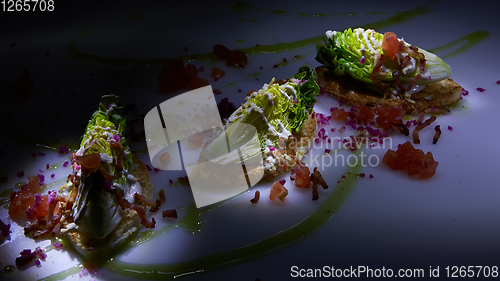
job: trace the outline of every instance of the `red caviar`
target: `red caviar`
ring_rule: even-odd
[[[415,148],[408,140],[396,150],[398,151],[388,150],[384,156],[382,162],[394,170],[406,170],[409,176],[419,175],[418,180],[428,179],[434,176],[439,163],[435,161],[431,152],[430,151],[425,154],[422,150]]]
[[[336,108],[332,111],[331,116],[333,120],[341,121],[345,121],[348,118],[349,114],[345,110],[337,108]]]
[[[16,192],[11,195],[11,202],[9,208],[9,213],[8,211],[10,217],[18,217],[23,210],[27,210],[31,206],[32,206],[35,199],[34,195],[40,191],[40,186],[41,186],[39,177],[31,177],[26,185],[21,188],[21,190]]]

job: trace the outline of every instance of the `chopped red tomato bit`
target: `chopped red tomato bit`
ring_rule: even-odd
[[[185,72],[185,76],[189,79],[193,78],[198,76],[198,70],[196,66],[192,64],[187,64],[184,70]]]
[[[40,188],[42,184],[40,182],[40,178],[37,176],[30,178],[26,186],[21,188],[21,191],[36,193],[40,191]]]
[[[11,202],[9,206],[9,210],[8,212],[10,217],[17,217],[22,214],[22,211],[26,210],[32,205],[35,198],[35,194],[39,192],[41,186],[39,177],[35,176],[30,178],[28,183],[24,186],[19,191],[15,192],[11,198]]]
[[[354,108],[353,113],[358,123],[362,123],[366,124],[373,120],[373,119],[375,115],[371,109],[371,108],[365,105],[355,105]]]
[[[402,122],[405,111],[401,106],[394,106],[390,108],[385,106],[381,104],[377,104],[374,109],[374,113],[378,115],[376,119],[376,125],[385,130],[394,125],[403,123]]]
[[[43,195],[40,200],[37,200],[36,197],[31,206],[32,209],[33,207],[36,216],[34,217],[45,217],[48,213],[49,208],[48,197],[47,195]]]
[[[217,58],[221,60],[225,60],[228,66],[237,67],[244,67],[248,62],[248,60],[246,54],[242,51],[238,50],[232,51],[222,45],[218,44],[213,46],[213,53]]]
[[[277,198],[283,202],[288,194],[288,190],[278,181],[274,182],[271,188],[269,199],[274,200]]]
[[[194,64],[189,64],[184,67],[184,62],[180,59],[176,59],[172,60],[168,60],[163,62],[163,66],[157,80],[161,83],[160,86],[160,91],[167,93],[172,93],[178,90],[183,89],[187,87],[192,90],[198,88],[209,85],[208,81],[204,78],[198,77],[198,69]]]
[[[220,78],[224,76],[226,72],[216,67],[213,67],[212,70],[212,72],[210,76],[213,78]]]
[[[344,121],[348,118],[349,114],[349,113],[342,109],[337,108],[333,110],[331,114],[332,119],[339,121]]]
[[[77,158],[78,162],[84,167],[88,169],[92,169],[98,167],[101,162],[101,157],[99,153],[95,153],[86,155],[78,156]]]
[[[398,169],[398,156],[396,152],[397,151],[391,150],[389,149],[386,153],[383,158],[382,163],[394,170]]]
[[[387,56],[392,60],[394,60],[399,49],[400,43],[395,33],[391,32],[386,32],[383,39],[382,48],[386,56]]]
[[[418,180],[431,178],[435,173],[439,163],[435,161],[431,152],[430,151],[425,154],[422,150],[414,148],[411,142],[407,141],[396,150],[398,151],[388,150],[384,156],[382,163],[395,170],[406,170],[409,176],[419,175]]]
[[[406,169],[408,165],[408,163],[414,159],[414,157],[412,157],[414,153],[415,149],[411,143],[407,141],[398,148],[396,152],[397,152],[398,160],[398,168],[401,169]]]
[[[392,107],[391,107],[386,117],[389,121],[395,124],[403,123],[402,122],[402,120],[405,113],[405,110],[400,106],[394,106]]]
[[[382,116],[386,115],[389,111],[389,108],[385,106],[382,104],[377,104],[374,109],[374,111],[377,115]]]
[[[311,175],[310,169],[306,166],[300,166],[298,170],[297,171],[295,181],[295,186],[302,188],[309,188],[311,185],[311,180],[310,173]]]

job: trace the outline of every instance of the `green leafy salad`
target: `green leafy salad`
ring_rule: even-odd
[[[216,135],[206,147],[203,154],[208,159],[214,159],[213,155],[223,155],[217,151],[228,146],[235,148],[243,147],[248,140],[246,136],[246,128],[243,124],[251,124],[256,128],[261,149],[250,153],[241,151],[245,158],[250,158],[261,152],[268,152],[279,147],[280,141],[288,141],[289,137],[299,132],[302,127],[313,111],[313,107],[316,102],[315,95],[319,95],[319,87],[316,81],[316,71],[306,66],[302,66],[294,76],[284,83],[274,83],[274,78],[269,84],[265,84],[261,89],[252,93],[246,100],[228,119],[225,125],[225,134]],[[238,162],[240,158],[235,151],[217,160],[221,164]]]
[[[125,199],[131,202],[135,201],[132,195],[136,192],[141,193],[141,187],[136,178],[129,174],[133,166],[132,155],[127,141],[124,137],[125,129],[125,117],[122,116],[125,103],[118,97],[113,95],[102,96],[98,110],[92,116],[87,125],[81,140],[80,148],[72,156],[72,170],[68,182],[63,188],[65,192],[70,193],[76,188],[77,192],[71,212],[75,224],[72,226],[85,233],[92,238],[102,239],[117,227],[122,219],[123,211],[117,202],[114,194],[108,189],[117,189],[123,192]]]
[[[382,34],[370,29],[357,28],[353,29],[349,28],[342,32],[326,31],[325,45],[318,45],[316,60],[331,69],[339,76],[349,75],[353,78],[363,82],[370,88],[380,92],[391,93],[411,93],[420,89],[425,85],[451,77],[451,68],[441,58],[425,50],[409,44],[402,39],[398,39],[394,33],[390,32]]]

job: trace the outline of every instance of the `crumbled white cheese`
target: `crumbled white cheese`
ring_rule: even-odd
[[[426,86],[427,85],[421,85],[415,84],[407,93],[411,95],[415,93],[417,93],[423,90]]]
[[[266,146],[268,147],[273,146],[273,144],[270,139],[266,139]]]
[[[414,72],[416,68],[416,60],[412,57],[410,57],[410,63],[405,66],[402,70],[402,73],[405,74]]]
[[[112,184],[112,186],[119,189],[124,190],[124,187],[122,185],[115,182],[115,183]]]
[[[102,162],[110,164],[113,163],[113,157],[111,156],[109,156],[105,153],[101,153],[100,155],[101,159],[101,163]]]
[[[128,174],[127,177],[127,179],[133,182],[138,182],[138,179],[132,175],[130,174]]]
[[[136,203],[135,202],[134,194],[136,193],[141,194],[142,192],[142,188],[139,182],[133,182],[130,187],[130,191],[128,193],[125,198],[126,200],[132,203]]]
[[[68,224],[67,223],[66,228],[62,228],[60,231],[63,233],[64,233],[72,229],[78,229],[78,226],[74,223],[73,222]]]
[[[372,47],[372,43],[376,44],[376,42],[377,42],[373,36],[370,36],[370,39],[369,36],[369,32],[361,28],[356,28],[358,29],[355,29],[356,34],[359,38],[361,35],[366,46],[367,46],[371,53],[375,53],[375,50],[373,46]],[[372,33],[373,35],[373,32]]]
[[[325,34],[328,39],[332,39],[333,37],[336,33],[336,31],[328,30],[327,30]]]

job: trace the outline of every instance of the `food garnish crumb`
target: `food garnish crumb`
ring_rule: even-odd
[[[260,191],[258,190],[256,190],[254,196],[254,198],[249,201],[253,204],[254,204],[258,202],[260,197]]]
[[[165,217],[177,219],[177,214],[176,209],[168,209],[170,210],[166,210],[162,211],[162,217]]]

